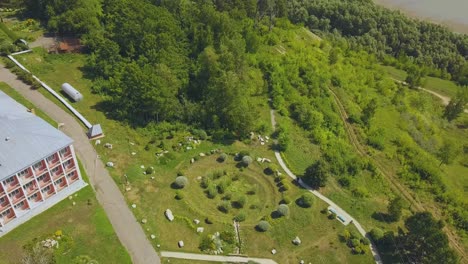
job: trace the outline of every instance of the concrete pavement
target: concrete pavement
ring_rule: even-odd
[[[278,263],[270,259],[258,258],[254,258],[234,256],[211,255],[189,253],[175,252],[162,251],[161,254],[162,257],[170,258],[187,259],[191,260],[212,261],[216,262],[241,263],[248,263],[248,261],[253,261],[260,264],[276,264]]]
[[[97,154],[91,143],[85,134],[84,128],[79,124],[77,120],[54,103],[49,100],[37,91],[29,89],[31,88],[19,80],[7,69],[0,65],[0,80],[6,83],[16,90],[24,97],[56,121],[66,125],[61,130],[74,140],[74,146],[78,156],[89,176],[89,180],[96,193],[97,199],[104,209],[120,241],[128,251],[132,259],[133,263],[142,264],[159,264],[160,260],[156,252],[152,246],[140,225],[130,210],[123,196],[118,187],[105,168],[103,162],[97,158]]]

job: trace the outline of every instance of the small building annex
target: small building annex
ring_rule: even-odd
[[[25,107],[15,101],[0,90],[0,236],[1,236],[62,200],[87,185],[82,179],[72,144],[73,140],[43,120],[32,113]]]

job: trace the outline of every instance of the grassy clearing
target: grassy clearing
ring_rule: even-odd
[[[429,77],[424,78],[423,85],[424,89],[425,88],[441,94],[442,95],[450,97],[454,97],[461,88],[451,81],[445,80],[439,78]],[[392,77],[398,80],[405,80],[408,74],[404,71],[391,66],[380,66],[386,72]]]
[[[111,225],[106,216],[104,211],[95,198],[94,193],[89,185],[75,194],[72,200],[66,199],[12,231],[6,235],[0,238],[0,263],[18,263],[23,253],[22,246],[33,240],[34,238],[52,235],[56,230],[62,230],[64,235],[71,237],[73,241],[72,248],[62,255],[56,255],[57,263],[71,263],[76,256],[86,255],[96,260],[100,263],[131,263],[129,255],[120,243]],[[86,177],[83,168],[81,168],[83,176]],[[71,205],[73,201],[77,204],[75,206]]]
[[[34,53],[18,56],[21,62],[40,78],[59,92],[62,82],[69,82],[84,95],[85,100],[72,104],[92,123],[100,123],[103,127],[106,137],[100,141],[104,143],[96,147],[104,162],[112,161],[116,166],[109,170],[114,179],[121,188],[129,204],[137,204],[134,213],[139,220],[148,219],[143,227],[148,236],[153,234],[157,237],[152,242],[157,249],[166,250],[179,250],[190,252],[199,252],[200,235],[196,233],[193,219],[203,220],[207,217],[213,220],[213,224],[201,224],[205,229],[204,234],[211,234],[217,231],[233,230],[231,220],[234,215],[244,210],[248,213],[246,221],[241,224],[242,252],[252,256],[274,258],[280,263],[296,263],[301,259],[312,262],[321,259],[328,263],[372,263],[371,255],[352,255],[347,247],[338,241],[338,233],[345,227],[337,221],[331,221],[318,212],[326,206],[317,201],[313,208],[306,209],[300,208],[294,202],[303,191],[293,186],[286,195],[293,201],[290,206],[291,214],[290,219],[272,219],[272,230],[265,233],[258,233],[254,228],[257,222],[264,216],[268,217],[283,197],[272,178],[264,175],[262,165],[253,165],[241,172],[246,175],[244,180],[232,185],[233,196],[244,192],[253,185],[258,186],[256,195],[247,195],[247,208],[233,209],[227,214],[219,211],[217,207],[221,201],[221,194],[214,199],[208,199],[195,179],[217,169],[225,169],[232,172],[238,170],[233,161],[221,164],[216,161],[217,155],[206,156],[190,166],[190,159],[214,149],[221,149],[227,153],[235,153],[244,150],[249,150],[252,157],[263,157],[275,160],[270,145],[262,146],[257,140],[248,140],[244,142],[219,142],[204,141],[199,145],[194,145],[186,140],[190,133],[183,132],[154,134],[143,129],[134,129],[106,117],[100,107],[103,97],[91,93],[91,82],[84,78],[81,68],[84,64],[85,56],[76,54],[56,55],[48,55],[38,49]],[[269,111],[266,98],[258,97],[253,101],[260,110],[259,123],[265,127],[265,134],[271,134]],[[175,200],[176,191],[170,187],[179,170],[189,178],[190,185],[182,192],[186,193],[183,200]],[[176,217],[175,222],[169,222],[164,216],[164,211],[170,207]],[[297,234],[302,238],[303,244],[297,248],[290,242]],[[307,150],[308,155],[298,152],[294,156],[306,157],[299,163],[308,164],[307,156],[316,152]],[[150,166],[154,167],[154,174],[145,176],[142,164],[146,168]],[[181,249],[177,247],[178,240],[184,240],[186,246]],[[170,151],[162,157],[155,156],[163,149]],[[112,150],[102,147],[107,142],[114,144]],[[275,247],[279,253],[273,257],[270,252]],[[257,209],[249,209],[251,204],[259,204]],[[186,149],[189,145],[195,149]]]
[[[55,127],[57,126],[57,122],[56,122],[45,114],[44,112],[39,109],[35,108],[35,106],[31,103],[25,99],[15,90],[6,84],[7,83],[0,82],[0,90],[2,91],[15,100],[26,107],[30,109],[34,108],[36,115],[46,121],[50,124]]]

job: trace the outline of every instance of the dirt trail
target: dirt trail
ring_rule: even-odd
[[[353,146],[359,154],[364,157],[368,157],[373,160],[378,170],[391,184],[390,186],[394,192],[399,193],[412,205],[411,209],[418,212],[425,211],[430,211],[434,213],[440,217],[440,215],[432,210],[428,210],[417,198],[413,197],[412,192],[408,190],[406,186],[401,183],[396,176],[386,172],[385,166],[378,161],[369,156],[365,148],[358,139],[357,135],[354,130],[352,126],[348,121],[348,116],[346,111],[339,98],[333,90],[329,88],[329,90],[333,96],[338,107],[339,113],[342,120],[345,126],[345,129],[349,139]],[[463,260],[467,260],[468,258],[465,251],[463,247],[459,245],[456,234],[451,230],[446,227],[444,229],[448,237],[451,246],[459,253]],[[431,92],[423,88],[418,88],[426,91]]]

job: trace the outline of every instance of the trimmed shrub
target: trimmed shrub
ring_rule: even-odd
[[[264,232],[268,231],[270,228],[270,224],[266,221],[260,221],[257,225],[256,227],[257,231]]]
[[[246,217],[245,213],[243,212],[241,212],[235,216],[234,219],[234,220],[238,222],[242,222],[245,221]]]
[[[356,247],[360,245],[360,241],[357,239],[350,239],[348,242],[348,246],[352,247]]]
[[[218,183],[217,187],[218,191],[218,193],[222,194],[225,193],[230,184],[230,182],[226,180],[222,180]]]
[[[285,196],[284,196],[281,202],[283,204],[290,204],[291,203],[291,199],[289,197]]]
[[[220,162],[223,162],[227,160],[228,157],[227,154],[223,153],[216,159]]]
[[[209,177],[205,176],[203,176],[200,183],[200,186],[205,189],[206,188],[210,185],[212,181],[211,180]]]
[[[277,211],[280,214],[278,215],[284,216],[288,216],[289,214],[289,209],[288,205],[284,204],[282,204],[278,206]]]
[[[174,183],[177,188],[183,188],[188,185],[188,179],[184,176],[179,176],[175,179]]]
[[[210,184],[207,188],[206,193],[208,198],[212,199],[215,198],[218,193],[218,192],[217,188],[215,184]]]
[[[242,159],[242,164],[247,167],[248,166],[253,162],[253,161],[252,157],[248,156],[243,156]]]
[[[220,239],[229,244],[235,244],[236,242],[236,234],[231,230],[227,230],[229,231],[224,231],[220,233]]]
[[[154,171],[155,170],[151,167],[147,167],[145,171],[147,175],[149,175],[153,173]]]
[[[361,238],[361,240],[360,240],[363,245],[369,245],[370,244],[370,240],[369,239],[364,237],[365,238]]]
[[[381,240],[384,236],[384,233],[381,229],[377,228],[373,228],[369,233],[369,234],[373,241],[377,242]]]
[[[239,158],[242,158],[246,156],[249,156],[250,154],[250,152],[246,150],[242,150],[244,151],[240,151],[238,155],[241,157]]]
[[[315,200],[315,198],[313,194],[308,192],[308,193],[303,194],[300,199],[300,202],[301,206],[308,208],[312,206]]]
[[[177,191],[176,192],[175,198],[178,200],[182,200],[185,196],[185,193],[179,190]]]
[[[218,211],[219,210],[224,213],[228,213],[229,212],[231,208],[231,204],[227,201],[223,201],[218,207]]]

